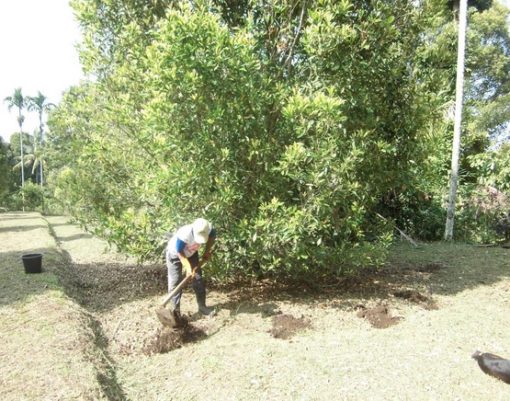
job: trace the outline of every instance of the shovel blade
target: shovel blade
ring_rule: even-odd
[[[158,308],[160,309],[156,310],[156,314],[159,320],[162,324],[162,325],[166,327],[173,328],[177,326],[177,323],[174,316],[173,312],[168,309],[164,308]]]

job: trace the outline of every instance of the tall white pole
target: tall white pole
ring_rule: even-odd
[[[42,110],[39,116],[40,128],[40,133],[39,142],[41,149],[40,148],[39,163],[40,184],[41,186],[43,186],[43,168],[42,163],[43,133],[43,127],[42,114]]]
[[[18,118],[18,122],[20,130],[20,143],[21,171],[21,184],[22,190],[24,187],[24,162],[23,141],[23,137],[22,126],[24,118],[20,110]]]
[[[459,159],[461,132],[463,97],[464,75],[465,53],[466,32],[467,24],[467,0],[460,0],[459,15],[458,49],[457,68],[456,91],[454,134],[452,149],[452,156],[450,180],[450,186],[449,199],[447,212],[447,216],[444,239],[448,241],[453,240],[453,233],[455,209],[456,197],[458,182]]]

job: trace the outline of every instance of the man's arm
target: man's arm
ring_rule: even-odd
[[[213,228],[210,233],[208,239],[204,253],[202,257],[202,259],[204,262],[208,260],[211,257],[212,253],[212,248],[214,244],[216,237],[216,230]]]
[[[185,275],[188,276],[192,274],[192,268],[190,263],[187,257],[185,256],[184,251],[186,245],[184,241],[177,239],[176,244],[176,246],[177,254],[182,265],[183,266]]]

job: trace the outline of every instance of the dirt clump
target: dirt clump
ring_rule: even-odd
[[[376,328],[387,328],[394,325],[398,323],[401,318],[392,316],[387,306],[382,304],[378,304],[372,308],[367,308],[361,304],[357,307],[361,309],[357,314],[358,317],[363,318],[369,321],[372,326]]]
[[[422,294],[416,290],[398,290],[393,293],[394,296],[400,298],[405,299],[413,303],[417,304],[421,306],[427,310],[437,310],[438,306],[434,300]]]
[[[272,328],[270,331],[271,335],[275,338],[283,339],[287,339],[299,332],[312,327],[311,322],[303,316],[297,318],[291,315],[285,314],[281,314],[273,316],[272,321]]]
[[[194,343],[208,336],[205,331],[200,328],[194,326],[193,324],[187,322],[180,327],[176,328],[169,328],[165,327],[157,329],[153,337],[146,342],[142,350],[145,355],[149,355],[165,353],[181,347],[187,343]]]
[[[427,264],[419,266],[415,269],[417,272],[424,273],[433,273],[438,271],[444,268],[444,266],[440,264],[436,263],[431,263]]]

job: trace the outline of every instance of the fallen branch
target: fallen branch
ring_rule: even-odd
[[[401,230],[395,225],[395,228],[401,235],[403,237],[415,247],[418,247],[418,244],[409,236],[403,231]],[[377,216],[386,221],[388,221],[388,219],[387,219],[378,213],[376,213]]]

